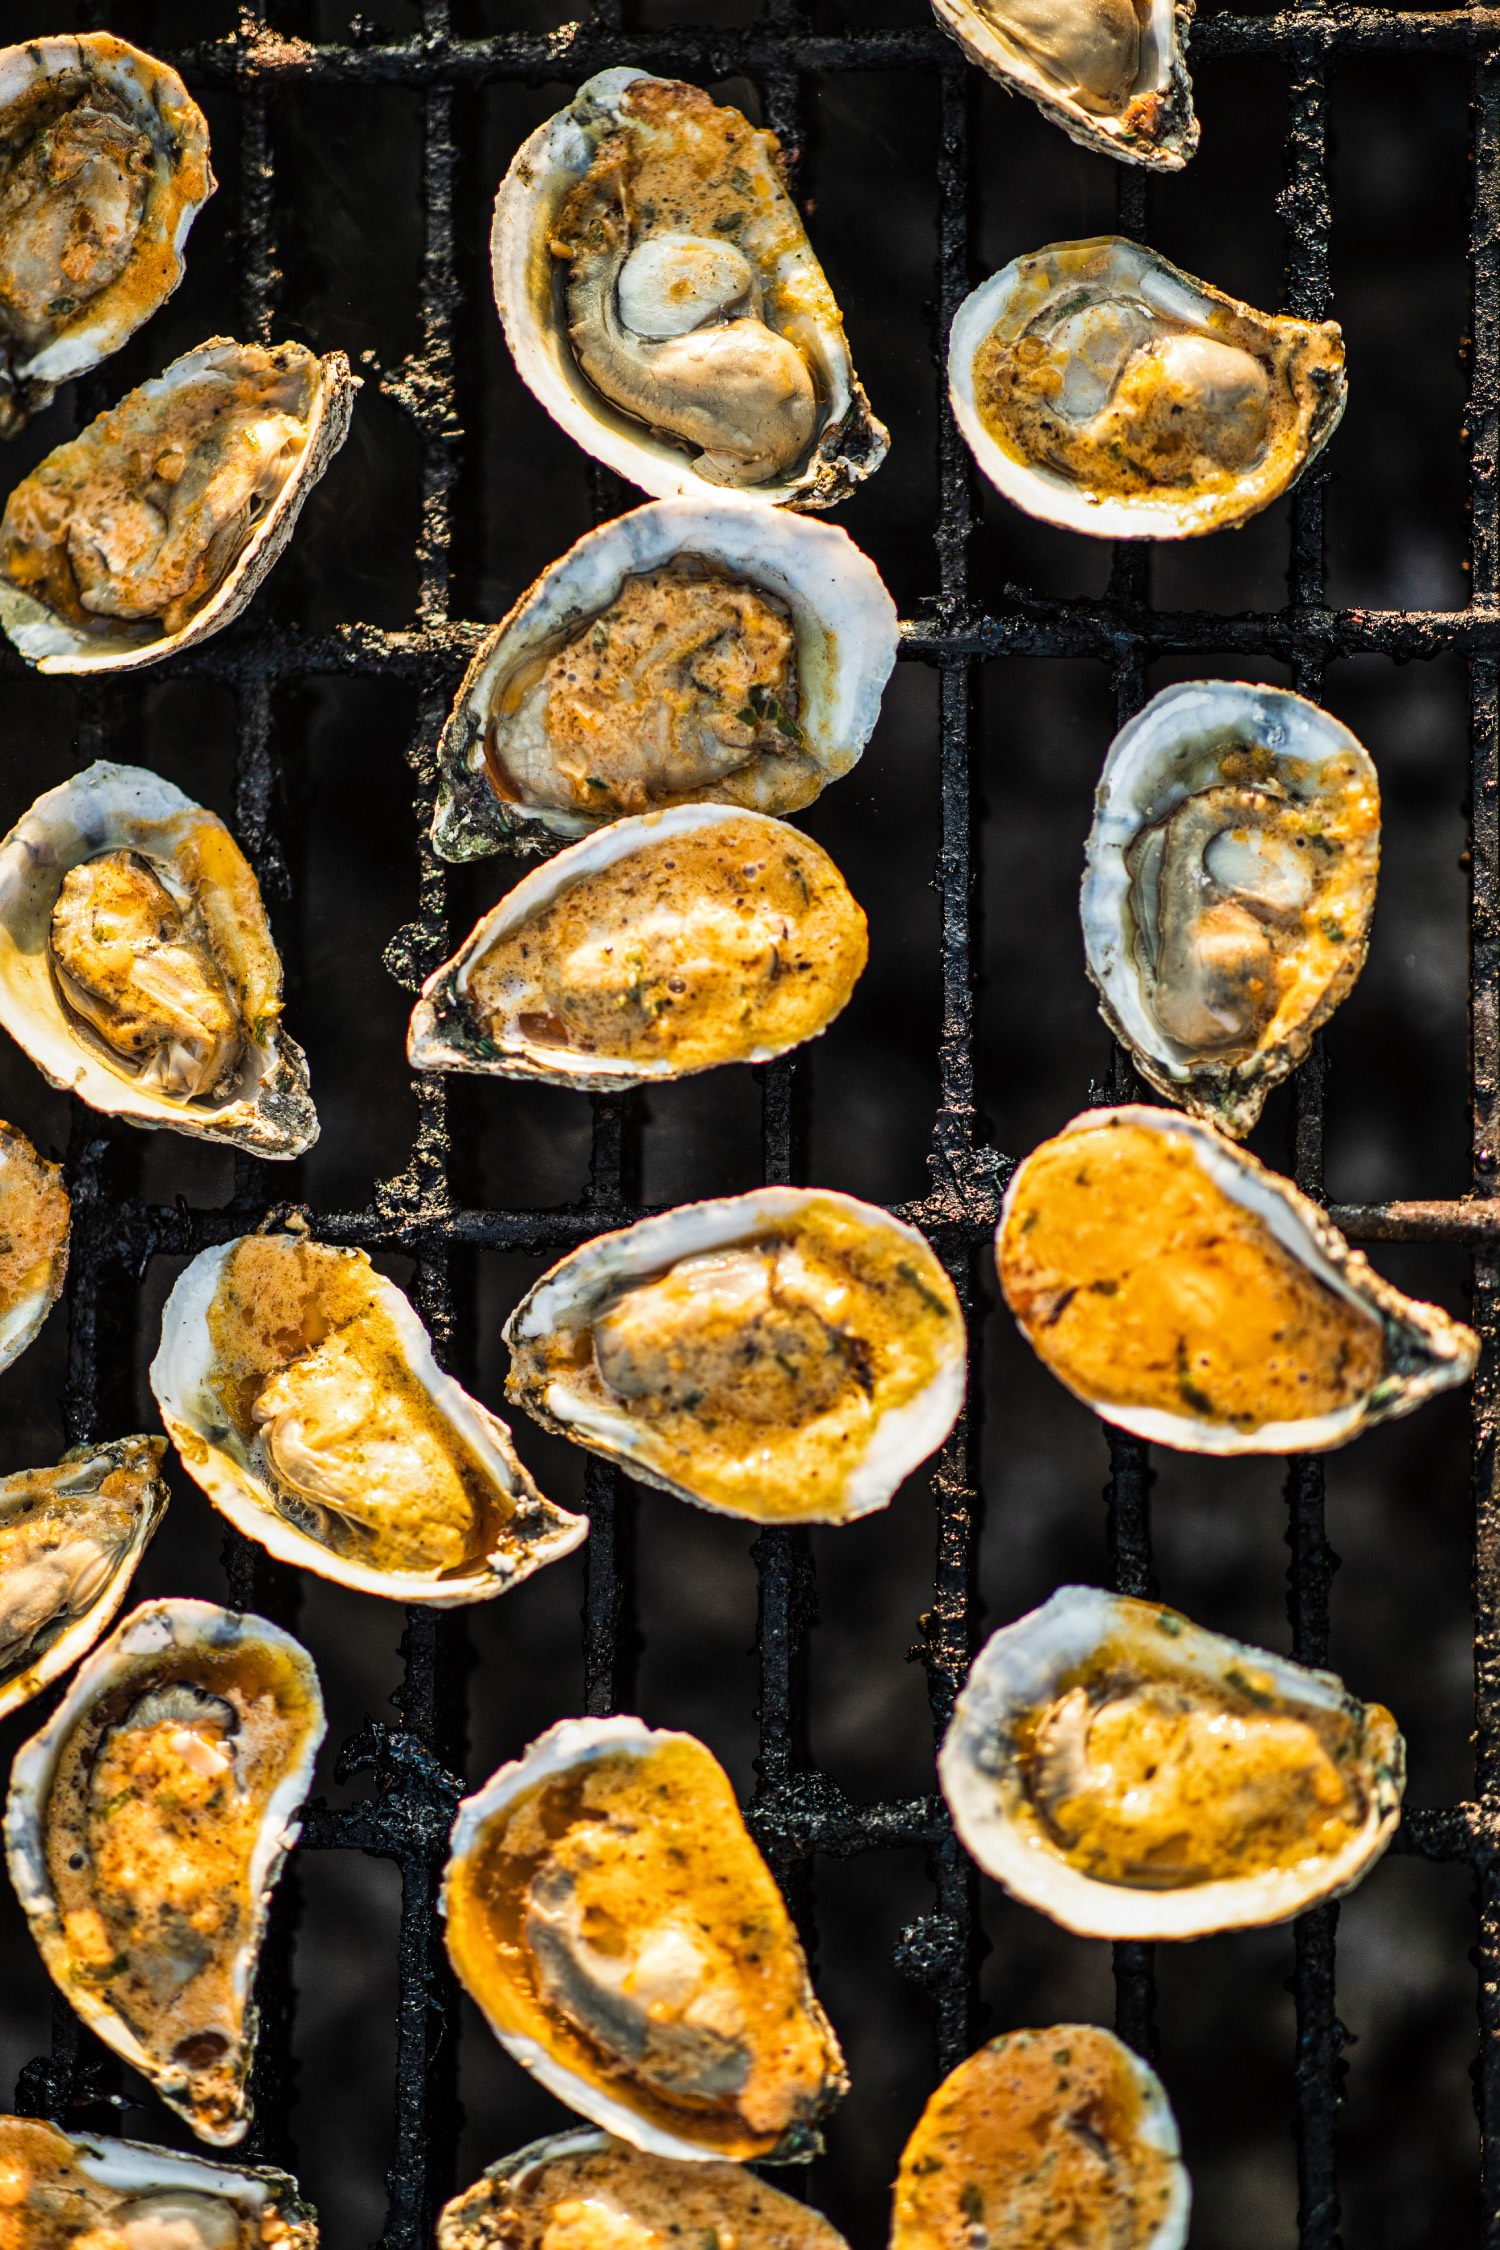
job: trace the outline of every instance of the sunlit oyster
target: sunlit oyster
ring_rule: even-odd
[[[1373,1423],[1409,1412],[1436,1392],[1468,1380],[1477,1362],[1478,1339],[1439,1308],[1406,1298],[1374,1273],[1313,1202],[1206,1124],[1152,1106],[1086,1111],[1024,1160],[1008,1188],[996,1239],[997,1264],[1007,1303],[1042,1362],[1103,1418],[1145,1438],[1188,1451],[1216,1454],[1321,1450],[1342,1444]]]
[[[53,1084],[70,1090],[92,1106],[148,1129],[163,1128],[240,1147],[266,1158],[294,1158],[314,1142],[318,1130],[303,1053],[280,1027],[282,970],[253,872],[223,822],[147,769],[98,762],[38,800],[0,845],[0,1022]]]
[[[214,191],[206,120],[174,70],[108,32],[43,37],[0,50],[0,436],[11,435],[51,401],[56,384],[92,368],[119,348],[176,288],[182,277],[184,240],[200,207]]]
[[[867,959],[866,920],[830,857],[810,838],[772,818],[719,805],[686,805],[609,825],[526,876],[483,918],[455,956],[428,979],[411,1019],[407,1054],[417,1069],[474,1071],[597,1091],[674,1078],[730,1063],[761,1063],[821,1034],[847,1002]]]
[[[520,148],[497,194],[491,245],[495,298],[519,374],[547,410],[586,450],[654,496],[701,493],[705,482],[806,509],[832,506],[882,462],[889,442],[853,372],[839,310],[787,191],[778,141],[695,87],[622,66],[596,75]]]
[[[292,1234],[248,1235],[201,1253],[180,1276],[164,1309],[161,1343],[150,1373],[163,1421],[189,1472],[235,1527],[279,1558],[366,1592],[444,1607],[491,1598],[581,1543],[588,1523],[545,1500],[515,1454],[508,1429],[437,1366],[426,1330],[401,1291],[373,1269],[367,1255]]]
[[[619,2137],[660,2157],[790,2160],[816,2151],[816,2121],[848,2088],[838,2044],[811,1988],[801,1947],[775,1881],[745,1829],[728,1777],[703,1745],[687,1734],[650,1730],[636,1717],[558,1723],[460,1805],[441,1895],[450,1959],[502,2044],[558,2098]]]
[[[1179,1939],[1224,1929],[1278,1923],[1354,1888],[1389,1845],[1399,1819],[1405,1772],[1404,1744],[1388,1709],[1354,1699],[1336,1676],[1212,1633],[1158,1603],[1068,1585],[1041,1607],[992,1635],[973,1664],[939,1755],[940,1780],[960,1837],[981,1867],[1017,1896],[1079,1934],[1120,1939]]]
[[[5,2183],[5,2250],[317,2250],[317,2218],[287,2174],[266,2168],[232,2167],[154,2146],[90,2134],[70,2133],[40,2118],[0,2116],[0,2176]]]
[[[875,724],[899,640],[895,608],[873,564],[840,530],[790,515],[701,499],[657,502],[600,526],[548,570],[482,644],[466,676],[439,745],[440,788],[432,838],[441,856],[458,861],[504,848],[545,851],[616,819],[684,801],[716,801],[776,815],[798,810],[854,765]]]
[[[159,1473],[166,1440],[141,1436],[73,1448],[56,1467],[21,1471],[0,1479],[0,1716],[20,1706],[59,1676],[94,1644],[116,1615],[145,1548],[160,1522],[170,1494]]]
[[[1330,439],[1345,405],[1344,353],[1340,328],[1260,313],[1193,278],[1142,245],[1118,236],[1058,244],[1015,260],[965,298],[952,324],[949,353],[949,395],[962,433],[983,473],[1015,505],[1038,519],[1101,538],[1186,538],[1240,524],[1286,492]]]
[[[922,1234],[881,1210],[826,1190],[767,1187],[739,1197],[685,1205],[591,1241],[552,1268],[523,1299],[504,1329],[513,1357],[506,1393],[546,1427],[623,1464],[635,1478],[708,1509],[761,1522],[846,1522],[886,1505],[905,1478],[946,1440],[963,1401],[965,1328],[953,1284]]]
[[[10,494],[0,526],[0,623],[24,657],[46,673],[136,670],[202,641],[241,613],[288,542],[304,502],[345,438],[356,383],[341,352],[320,359],[300,344],[243,345],[217,337],[189,352],[53,452]]]
[[[1047,2250],[1181,2250],[1187,2239],[1191,2196],[1174,2115],[1156,2074],[1114,2035],[1092,2025],[1064,2024],[1007,2033],[978,2050],[949,2075],[930,2100],[904,2151],[895,2188],[891,2250]]]
[[[936,16],[971,58],[1008,89],[1024,93],[1075,142],[1125,161],[1161,170],[1179,170],[1196,151],[1199,135],[1184,55],[1194,0],[1037,0],[933,0]]]
[[[274,1885],[293,1841],[325,1723],[313,1661],[299,1643],[265,1620],[197,1601],[166,1600],[137,1607],[82,1667],[52,1718],[16,1757],[4,1822],[11,1878],[50,1975],[85,2023],[148,2080],[203,2141],[228,2146],[243,2138],[251,2115],[247,2083],[258,2028],[251,1988]]]
[[[1351,988],[1363,964],[1375,898],[1380,836],[1379,786],[1372,760],[1357,739],[1331,715],[1292,693],[1255,685],[1206,680],[1167,688],[1130,721],[1111,745],[1099,784],[1080,908],[1087,960],[1106,1021],[1154,1087],[1237,1138],[1252,1128],[1268,1090],[1304,1060],[1314,1035]]]
[[[35,1338],[62,1289],[67,1269],[72,1208],[59,1166],[42,1159],[24,1132],[0,1121],[0,1371],[12,1364]]]

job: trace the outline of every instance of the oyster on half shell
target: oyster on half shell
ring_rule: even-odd
[[[13,1125],[0,1122],[0,1371],[12,1364],[35,1338],[62,1289],[67,1270],[72,1208],[59,1166],[42,1159],[28,1137]]]
[[[0,2116],[0,2175],[6,2182],[6,2250],[121,2250],[318,2250],[317,2218],[289,2175],[266,2167],[232,2167],[151,2145],[86,2133],[69,2133],[55,2123],[32,2117]]]
[[[1008,89],[1023,93],[1075,142],[1127,162],[1162,170],[1179,170],[1194,154],[1200,138],[1185,61],[1186,39],[1194,11],[1193,0],[933,0],[937,19],[972,59]]]
[[[293,1841],[325,1725],[317,1672],[301,1644],[267,1621],[197,1601],[169,1600],[143,1604],[87,1659],[55,1713],[15,1759],[4,1823],[11,1879],[52,1980],[91,2030],[144,2076],[202,2140],[225,2147],[242,2139],[250,2121],[248,2078],[258,2026],[251,1990],[274,1885]]]

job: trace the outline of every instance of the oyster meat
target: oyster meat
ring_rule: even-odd
[[[504,1330],[513,1357],[507,1395],[546,1427],[625,1465],[635,1478],[711,1510],[767,1523],[849,1521],[886,1505],[906,1476],[946,1440],[963,1402],[965,1327],[953,1284],[923,1235],[883,1211],[830,1191],[767,1187],[740,1197],[684,1206],[595,1239],[552,1268],[518,1306]]]
[[[795,812],[853,766],[874,727],[899,640],[894,604],[870,560],[837,528],[782,513],[708,499],[654,502],[591,532],[550,568],[479,647],[439,744],[440,790],[432,838],[442,857],[458,860],[505,848],[548,852],[615,819],[686,801],[715,801],[769,814]]]
[[[839,310],[786,188],[779,143],[698,88],[626,67],[601,72],[520,148],[497,195],[491,244],[495,297],[518,371],[544,406],[586,450],[658,497],[727,486],[777,505],[830,507],[879,465],[889,445],[853,372]]]
[[[335,1248],[293,1233],[245,1236],[200,1254],[180,1277],[167,1304],[151,1379],[165,1425],[190,1474],[236,1527],[276,1556],[368,1593],[444,1606],[491,1598],[580,1544],[588,1523],[545,1500],[515,1454],[508,1429],[438,1367],[426,1332],[401,1290],[376,1272],[363,1250]]]
[[[1015,505],[1042,520],[1101,538],[1184,538],[1238,525],[1285,493],[1327,443],[1343,413],[1346,391],[1340,328],[1260,313],[1174,267],[1154,252],[1120,236],[1057,244],[1015,260],[967,297],[953,320],[949,353],[950,396],[962,434],[987,478]]]
[[[77,673],[138,669],[211,636],[243,610],[286,545],[304,502],[345,438],[356,380],[341,353],[319,357],[296,342],[266,348],[214,338],[180,358],[47,457],[10,495],[0,525],[0,622],[22,655],[44,672]]]
[[[1008,2250],[1060,2250],[1063,2244],[1098,2250],[1180,2250],[1187,2241],[1191,2196],[1175,2119],[1156,2074],[1113,2034],[1091,2025],[1065,2024],[1010,2032],[989,2042],[956,2068],[931,2098],[902,2155],[895,2191],[890,2250],[980,2250],[989,2242]]]
[[[0,2174],[6,2186],[3,2240],[7,2250],[317,2250],[317,2219],[288,2174],[262,2167],[232,2167],[142,2143],[68,2131],[33,2117],[0,2116]]]
[[[1167,688],[1130,721],[1110,747],[1097,793],[1080,908],[1086,955],[1106,1021],[1157,1090],[1239,1138],[1255,1124],[1267,1091],[1306,1058],[1313,1036],[1352,987],[1363,964],[1375,898],[1380,842],[1380,794],[1373,762],[1355,737],[1327,713],[1286,690],[1206,680]]]
[[[562,1721],[459,1807],[442,1894],[450,1959],[503,2045],[565,2103],[637,2147],[661,2157],[793,2160],[817,2149],[816,2120],[848,2089],[838,2045],[812,1991],[801,1947],[774,1879],[746,1831],[727,1774],[696,1739],[621,1718]]]
[[[716,805],[688,805],[612,824],[529,874],[480,922],[457,954],[428,979],[411,1020],[407,1053],[418,1070],[458,1069],[600,1090],[677,1077],[725,1064],[763,1062],[819,1035],[846,1004],[867,959],[866,920],[829,855],[800,832],[765,816]]]
[[[166,1128],[280,1159],[300,1155],[318,1136],[303,1054],[280,1027],[282,972],[254,874],[222,821],[147,770],[99,762],[39,799],[0,845],[0,1021],[53,1084],[147,1129]]]
[[[174,70],[118,37],[97,32],[42,38],[0,49],[0,436],[12,435],[52,400],[56,384],[91,368],[118,349],[176,288],[182,277],[184,240],[199,209],[215,189],[206,120]]]
[[[1436,1391],[1467,1381],[1478,1360],[1475,1334],[1436,1307],[1407,1299],[1373,1272],[1314,1203],[1206,1124],[1155,1107],[1086,1111],[1024,1160],[1008,1188],[995,1245],[1005,1299],[1032,1347],[1056,1376],[1105,1419],[1153,1441],[1204,1453],[1310,1451],[1341,1445],[1375,1422],[1411,1411]]]
[[[274,1884],[293,1841],[324,1729],[322,1698],[313,1662],[298,1642],[262,1619],[195,1601],[166,1600],[139,1606],[84,1664],[55,1714],[15,1758],[4,1825],[11,1876],[46,1966],[62,1993],[94,2032],[142,2074],[203,2140],[226,2147],[243,2138],[250,2119],[248,2079],[258,2025],[250,1993]]]
[[[16,1127],[0,1121],[0,1371],[12,1364],[35,1338],[62,1289],[67,1270],[72,1208],[59,1166],[42,1159],[27,1136]]]
[[[1179,170],[1195,152],[1200,138],[1184,56],[1194,0],[1005,0],[933,0],[937,19],[972,59],[1009,90],[1023,93],[1076,142],[1124,161],[1161,170]]]

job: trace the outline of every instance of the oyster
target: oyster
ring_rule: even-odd
[[[164,1309],[161,1342],[149,1375],[165,1425],[190,1474],[234,1525],[276,1557],[365,1592],[443,1607],[491,1598],[580,1544],[588,1524],[544,1499],[515,1454],[508,1429],[437,1366],[426,1331],[403,1293],[371,1267],[367,1254],[284,1233],[244,1236],[199,1254],[179,1278]]]
[[[1130,721],[1111,745],[1098,789],[1080,906],[1086,954],[1105,1020],[1156,1089],[1238,1138],[1255,1125],[1267,1091],[1306,1058],[1314,1034],[1352,987],[1363,964],[1375,898],[1380,836],[1379,786],[1369,753],[1340,722],[1295,694],[1255,685],[1206,680],[1167,688]]]
[[[0,2173],[6,2184],[6,2250],[317,2250],[317,2220],[288,2174],[262,2167],[230,2167],[154,2146],[90,2134],[75,2134],[35,2117],[0,2116]]]
[[[59,1166],[42,1159],[24,1132],[0,1121],[0,1371],[12,1364],[35,1338],[62,1289],[67,1269],[72,1207]]]
[[[303,1053],[281,1028],[281,968],[253,873],[223,822],[152,772],[100,761],[37,800],[0,845],[0,1022],[53,1084],[71,1090],[93,1107],[148,1129],[164,1128],[246,1149],[263,1158],[292,1158],[313,1144],[318,1132]]]
[[[821,1034],[846,1004],[867,959],[866,920],[829,855],[802,833],[766,816],[717,805],[687,805],[612,824],[526,876],[481,920],[457,954],[429,977],[411,1019],[407,1055],[418,1070],[466,1070],[599,1091],[679,1077],[725,1064],[763,1062]]]
[[[1048,0],[933,0],[937,19],[972,59],[1009,90],[1021,92],[1078,144],[1156,170],[1179,170],[1193,155],[1200,140],[1184,53],[1194,0],[1074,0],[1063,8]]]
[[[460,690],[439,746],[440,787],[432,840],[442,857],[458,861],[504,848],[547,851],[620,817],[688,800],[723,802],[774,815],[798,810],[854,765],[874,726],[899,641],[895,608],[874,566],[840,530],[793,516],[708,499],[655,502],[598,528],[549,569],[481,645]]]
[[[302,506],[345,438],[356,382],[341,352],[320,359],[300,344],[242,345],[217,337],[187,353],[53,452],[10,494],[0,526],[0,623],[22,655],[44,672],[72,674],[140,669],[210,637],[242,612],[289,541]]]
[[[690,2163],[646,2153],[606,2134],[583,2128],[536,2142],[489,2167],[472,2187],[446,2204],[437,2227],[437,2250],[680,2250],[684,2241],[709,2250],[845,2250],[843,2239],[822,2215],[774,2188],[738,2165],[708,2160]]]
[[[74,1447],[55,1468],[24,1470],[0,1479],[0,1716],[20,1707],[91,1648],[116,1615],[138,1564],[165,1511],[170,1494],[159,1472],[166,1440],[143,1436]]]
[[[1438,1308],[1406,1298],[1373,1272],[1311,1200],[1204,1123],[1151,1106],[1086,1111],[1022,1162],[1007,1191],[996,1239],[997,1264],[1007,1303],[1042,1362],[1106,1421],[1181,1450],[1217,1454],[1322,1450],[1342,1444],[1375,1422],[1410,1412],[1434,1393],[1467,1380],[1477,1364],[1478,1338]]]
[[[546,1427],[622,1464],[639,1480],[713,1511],[767,1523],[847,1522],[886,1505],[905,1477],[946,1440],[963,1402],[965,1328],[953,1284],[923,1235],[881,1210],[827,1190],[767,1187],[742,1196],[678,1207],[587,1243],[545,1274],[514,1311],[504,1331],[513,1361],[506,1394]]]
[[[206,120],[175,71],[118,37],[95,32],[42,38],[0,49],[0,436],[12,435],[52,400],[55,385],[100,364],[158,309],[183,278],[183,244],[197,212],[214,190]]]
[[[498,191],[491,242],[495,298],[519,374],[545,408],[583,448],[654,496],[701,493],[704,483],[803,508],[831,507],[878,467],[890,443],[853,372],[840,313],[786,188],[778,142],[695,87],[625,67],[602,71],[522,145]]]
[[[449,1958],[501,2043],[557,2097],[611,2132],[658,2157],[792,2160],[816,2152],[816,2121],[848,2088],[836,2039],[812,1991],[802,1950],[774,1879],[746,1831],[727,1776],[703,1745],[687,1734],[651,1730],[633,1716],[559,1722],[459,1806],[442,1893]]]
[[[1404,1742],[1388,1709],[1354,1699],[1337,1677],[1207,1631],[1158,1603],[1067,1585],[1038,1609],[992,1635],[974,1662],[939,1754],[939,1777],[959,1835],[979,1865],[1017,1897],[1079,1934],[1117,1939],[1182,1939],[1225,1929],[1277,1924],[1353,1889],[1387,1848],[1398,1824],[1405,1776]]]
[[[1238,525],[1285,493],[1329,441],[1347,396],[1339,326],[1259,313],[1183,272],[1152,251],[1121,237],[1100,237],[1055,245],[1015,260],[965,298],[952,324],[949,354],[950,397],[962,433],[983,473],[1015,505],[1038,519],[1101,538],[1184,538]]]
[[[243,2138],[251,2116],[247,2083],[258,2028],[251,1988],[274,1885],[293,1841],[325,1723],[313,1662],[299,1643],[267,1621],[197,1601],[167,1600],[140,1605],[83,1665],[55,1714],[15,1758],[4,1826],[11,1877],[44,1961],[60,1991],[93,2031],[145,2077],[203,2141],[228,2146]]]
[[[1113,2034],[1091,2025],[1066,2024],[1004,2033],[959,2064],[932,2096],[903,2153],[895,2189],[891,2250],[972,2250],[991,2241],[1007,2250],[1060,2250],[1063,2244],[1107,2250],[1181,2250],[1187,2239],[1191,2195],[1173,2112],[1157,2075]]]

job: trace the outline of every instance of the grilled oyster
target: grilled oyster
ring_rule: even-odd
[[[777,820],[725,806],[700,803],[614,823],[529,874],[478,924],[457,954],[428,978],[410,1024],[407,1055],[418,1070],[458,1069],[600,1091],[678,1077],[725,1064],[763,1062],[821,1034],[847,1002],[867,958],[866,920],[830,857],[812,840]]]
[[[300,344],[242,345],[217,337],[189,352],[53,452],[10,495],[0,527],[0,623],[23,656],[45,673],[137,670],[208,638],[242,612],[289,541],[304,502],[345,438],[356,380],[340,352],[320,359]]]
[[[1238,525],[1284,494],[1316,457],[1337,427],[1347,398],[1340,328],[1259,313],[1181,271],[1154,252],[1122,237],[1100,237],[1052,246],[1011,262],[967,297],[952,322],[949,355],[950,396],[959,427],[983,473],[1012,503],[1038,519],[1101,538],[1184,538]]]
[[[1047,0],[933,0],[937,19],[972,59],[1008,89],[1024,94],[1074,141],[1127,162],[1165,171],[1180,169],[1194,153],[1200,140],[1184,53],[1194,0],[1076,0],[1062,8]]]
[[[159,1472],[166,1440],[143,1436],[72,1448],[55,1468],[24,1470],[0,1479],[0,1716],[21,1706],[87,1652],[115,1617],[141,1557],[159,1523],[170,1496]]]
[[[281,969],[253,873],[222,821],[147,770],[99,762],[37,800],[0,846],[0,1021],[52,1083],[71,1090],[95,1108],[149,1129],[165,1128],[279,1159],[300,1155],[318,1136],[303,1053],[280,1028]]]
[[[7,2185],[6,2250],[181,2250],[317,2250],[317,2218],[287,2174],[263,2167],[231,2167],[146,2144],[89,2134],[72,2134],[41,2118],[0,2116],[0,2172]]]
[[[1312,1201],[1205,1124],[1157,1108],[1132,1106],[1085,1112],[1024,1160],[1008,1188],[996,1240],[997,1265],[1007,1302],[1034,1350],[1054,1374],[1107,1421],[1182,1450],[1217,1454],[1322,1450],[1342,1444],[1377,1421],[1409,1412],[1437,1391],[1468,1380],[1477,1362],[1478,1338],[1438,1308],[1406,1298],[1375,1274]]]
[[[1003,2242],[1006,2250],[1060,2250],[1063,2244],[1110,2250],[1181,2250],[1187,2239],[1191,2197],[1176,2125],[1164,2088],[1152,2070],[1111,2033],[1090,2025],[1068,2024],[1010,2032],[990,2042],[957,2067],[933,2095],[903,2153],[895,2191],[891,2250],[976,2250],[976,2245]]]
[[[507,1395],[546,1427],[625,1465],[635,1478],[708,1509],[761,1522],[845,1522],[887,1505],[904,1478],[945,1441],[963,1402],[965,1329],[953,1285],[923,1235],[883,1211],[827,1190],[766,1188],[739,1197],[682,1206],[588,1243],[552,1268],[522,1300],[504,1329],[513,1356]]]
[[[1373,763],[1357,738],[1325,712],[1288,691],[1207,680],[1167,688],[1130,721],[1111,745],[1098,788],[1081,902],[1086,957],[1106,1021],[1157,1090],[1238,1138],[1254,1126],[1267,1092],[1305,1058],[1314,1034],[1352,987],[1363,964],[1375,898],[1380,836],[1379,787]]]
[[[72,1206],[58,1166],[42,1159],[24,1132],[0,1121],[0,1371],[12,1364],[35,1338],[62,1289],[67,1269]]]
[[[320,1688],[311,1659],[297,1641],[266,1621],[196,1601],[167,1600],[137,1607],[83,1666],[54,1715],[16,1757],[4,1824],[11,1877],[45,1964],[60,1990],[92,2030],[144,2076],[202,2140],[225,2147],[243,2138],[250,2116],[247,2082],[258,2027],[251,1988],[274,1884],[292,1842],[325,1726]]]
[[[462,860],[504,848],[547,852],[614,819],[685,801],[719,801],[774,815],[796,811],[854,765],[875,724],[899,640],[894,606],[875,568],[845,534],[830,526],[726,502],[680,500],[651,504],[597,528],[547,571],[479,647],[439,743],[440,786],[432,840],[443,858]]]
[[[705,483],[804,508],[831,507],[880,464],[889,442],[853,372],[840,313],[785,186],[779,143],[695,87],[625,67],[598,73],[520,148],[497,194],[491,245],[495,298],[519,374],[541,403],[581,446],[654,496],[700,493]]]
[[[164,1423],[189,1472],[236,1528],[278,1557],[365,1592],[443,1607],[491,1598],[577,1546],[587,1534],[587,1519],[568,1514],[543,1498],[513,1450],[509,1430],[437,1366],[426,1331],[402,1292],[373,1269],[366,1254],[285,1233],[246,1236],[201,1253],[179,1278],[166,1305],[151,1380]]]
[[[801,1947],[774,1880],[745,1829],[727,1776],[703,1745],[687,1734],[647,1729],[636,1717],[558,1723],[460,1805],[441,1894],[450,1959],[501,2043],[557,2097],[619,2137],[659,2157],[791,2160],[816,2151],[816,2121],[848,2088],[836,2039],[812,1991]]]
[[[959,1697],[939,1758],[940,1781],[961,1838],[978,1863],[1015,1895],[1079,1934],[1120,1939],[1180,1939],[1225,1929],[1278,1923],[1352,1889],[1387,1848],[1399,1823],[1405,1747],[1389,1710],[1352,1698],[1338,1678],[1212,1633],[1159,1604],[1070,1585],[986,1642]]]
[[[182,277],[184,240],[200,207],[215,190],[206,120],[174,70],[108,32],[40,38],[0,50],[0,436],[12,435],[52,400],[56,384],[92,368],[119,348],[176,288]]]

